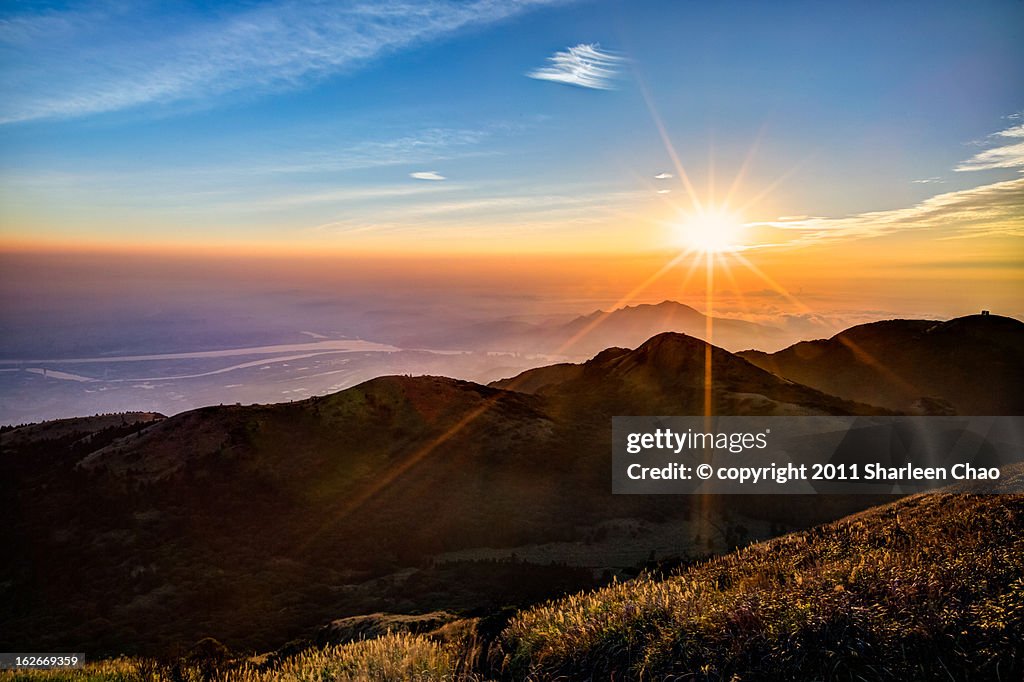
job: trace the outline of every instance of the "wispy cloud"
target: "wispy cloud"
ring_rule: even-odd
[[[490,153],[475,148],[493,135],[491,129],[458,129],[430,128],[411,132],[394,138],[356,141],[352,144],[345,145],[327,140],[315,151],[290,152],[286,155],[263,159],[255,157],[247,162],[244,173],[298,173],[342,171],[391,165],[427,163]]]
[[[442,185],[420,185],[414,186],[404,185],[357,187],[310,192],[285,193],[260,199],[237,200],[211,204],[211,208],[236,212],[261,212],[278,210],[285,211],[300,207],[319,206],[339,206],[343,205],[363,206],[375,203],[392,204],[395,200],[466,189],[460,186],[446,183]]]
[[[419,171],[410,173],[410,177],[418,180],[437,181],[441,181],[446,180],[446,177],[435,171]]]
[[[941,178],[937,176],[927,178],[912,180],[913,183],[918,184],[944,184],[945,181]]]
[[[597,44],[580,44],[556,53],[547,59],[551,66],[537,69],[525,74],[532,79],[545,80],[593,89],[608,90],[613,89],[613,80],[619,75],[619,66],[624,61],[622,57],[610,52],[602,51]]]
[[[661,180],[670,179],[675,176],[671,173],[666,172],[662,172],[654,176],[655,179]]]
[[[939,194],[910,207],[884,211],[869,212],[840,218],[825,218],[817,217],[750,223],[748,227],[761,230],[778,238],[775,245],[812,243],[840,239],[875,237],[900,231],[929,229],[936,239],[968,238],[998,234],[1024,236],[1024,177],[963,190]]]
[[[525,188],[520,192],[501,192],[493,194],[476,194],[455,200],[433,200],[427,197],[422,201],[389,209],[376,207],[365,211],[347,210],[345,217],[308,228],[312,231],[345,233],[362,232],[388,233],[393,232],[458,233],[470,224],[478,229],[487,226],[482,232],[495,233],[507,230],[565,231],[577,228],[581,225],[601,225],[630,212],[628,207],[640,205],[648,195],[641,191],[616,192],[594,190],[578,192],[573,187],[564,187],[565,193],[548,194],[541,188]]]
[[[152,8],[116,3],[97,3],[84,9],[62,11],[44,10],[7,16],[0,21],[0,47],[5,65],[0,72],[0,89],[6,94],[0,108],[0,124],[45,118],[73,117],[148,104],[203,100],[223,94],[299,87],[327,75],[352,70],[386,54],[437,39],[469,27],[491,24],[539,6],[563,0],[474,0],[470,2],[439,0],[411,3],[401,0],[330,2],[300,2],[295,0],[259,6],[245,5],[238,12],[186,15],[179,9],[166,9],[164,15],[153,17]]]
[[[874,237],[901,231],[928,229],[935,239],[962,239],[995,235],[1024,236],[1024,177],[935,195],[911,207],[882,211],[869,212],[838,218],[799,216],[783,216],[774,221],[750,223],[749,227],[762,232],[762,247],[811,243],[840,239]],[[953,169],[961,171],[1024,167],[1024,124],[1019,124],[991,135],[990,139],[1012,141],[976,154]],[[912,181],[921,184],[939,184],[945,181],[936,176]],[[1007,118],[1019,121],[1020,115],[1016,114]]]
[[[272,209],[374,199],[378,196],[396,196],[457,188],[449,182],[420,183],[416,186],[380,187],[346,186],[353,171],[394,166],[426,164],[494,153],[479,148],[480,143],[492,138],[490,130],[427,128],[398,136],[373,139],[339,140],[337,131],[329,128],[312,135],[313,148],[284,146],[270,153],[253,144],[248,155],[189,161],[180,165],[66,164],[61,168],[7,171],[0,187],[0,200],[8,201],[24,196],[49,197],[46,201],[66,206],[85,205],[98,201],[109,207],[124,206],[197,209],[201,207],[249,212],[254,206]],[[308,188],[304,191],[295,191],[296,187]]]
[[[1019,124],[994,134],[989,138],[1000,145],[980,152],[958,165],[954,170],[959,171],[972,171],[1007,168],[1024,168],[1024,124]]]
[[[494,219],[503,216],[519,219],[524,216],[541,214],[549,216],[555,213],[562,215],[574,215],[579,211],[611,211],[622,202],[634,201],[641,196],[635,192],[593,192],[577,194],[545,194],[539,191],[522,194],[502,194],[469,198],[457,201],[425,202],[418,206],[409,207],[403,211],[402,215],[413,217],[435,216],[449,218],[456,215],[475,215]]]

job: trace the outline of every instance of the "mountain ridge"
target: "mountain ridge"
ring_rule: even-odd
[[[581,364],[564,364],[528,370],[512,378],[491,382],[490,386],[509,390],[530,392],[564,401],[576,401],[590,406],[603,403],[604,410],[627,415],[626,404],[645,410],[640,414],[704,414],[705,369],[710,360],[712,408],[714,414],[734,413],[766,415],[789,414],[885,414],[887,410],[838,398],[771,373],[737,355],[692,337],[674,332],[664,332],[649,339],[634,350],[610,348]],[[659,399],[672,395],[682,400]]]
[[[768,371],[834,395],[908,412],[1008,415],[1024,414],[1024,396],[1015,388],[1024,385],[1024,323],[1013,318],[994,315],[970,315],[946,321],[914,320],[891,320],[858,325],[826,339],[801,342],[775,353],[744,351],[737,355]]]

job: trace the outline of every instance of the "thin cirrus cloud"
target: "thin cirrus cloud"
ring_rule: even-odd
[[[654,176],[655,179],[662,180],[674,178],[673,174],[666,172],[662,172]]]
[[[626,207],[639,206],[646,194],[638,191],[619,192],[590,190],[576,193],[572,187],[564,187],[565,193],[547,194],[541,190],[494,194],[473,196],[457,200],[440,200],[428,198],[411,204],[392,208],[370,207],[363,211],[347,209],[345,218],[311,227],[312,232],[375,232],[380,233],[421,231],[425,233],[445,232],[455,234],[468,223],[478,227],[484,224],[488,226],[483,232],[493,236],[514,225],[517,230],[560,231],[571,230],[587,225],[601,225],[621,214]]]
[[[410,177],[417,180],[436,181],[441,181],[446,180],[446,177],[435,171],[419,171],[410,173]]]
[[[253,207],[263,206],[280,208],[290,202],[299,205],[326,203],[341,199],[348,189],[278,194],[268,184],[276,177],[301,176],[317,173],[341,173],[393,165],[417,165],[489,154],[478,146],[493,135],[489,129],[452,129],[428,128],[400,136],[357,140],[350,143],[331,141],[331,130],[324,131],[315,139],[324,141],[314,150],[287,147],[270,154],[255,152],[248,156],[191,162],[180,165],[143,166],[124,168],[98,168],[73,164],[58,170],[13,170],[7,173],[0,188],[0,203],[8,196],[61,194],[64,202],[101,200],[110,207],[130,205],[167,206],[183,205],[193,209],[200,205],[222,210],[237,209],[247,213]],[[442,188],[455,189],[450,182],[434,182],[414,187],[407,185],[393,191],[402,194],[432,191]],[[375,194],[377,189],[352,189],[353,198]]]
[[[434,0],[416,3],[395,0],[332,2],[300,2],[293,0],[203,16],[175,14],[173,8],[157,19],[147,15],[145,6],[99,2],[76,10],[24,12],[0,18],[0,50],[4,55],[4,67],[0,72],[0,89],[6,94],[0,106],[0,123],[81,116],[145,105],[206,100],[230,93],[257,93],[274,89],[293,89],[331,74],[353,70],[385,54],[437,40],[463,29],[493,24],[539,6],[562,3],[566,0],[476,0],[469,2]]]
[[[777,238],[776,243],[762,245],[801,244],[852,238],[874,237],[905,230],[928,229],[939,239],[960,239],[996,235],[1024,236],[1024,177],[935,195],[913,206],[892,210],[869,212],[838,218],[793,216],[765,222],[750,223],[748,227],[759,228]],[[956,171],[1024,168],[1024,124],[1014,126],[989,136],[993,140],[1006,142],[978,153],[955,167]],[[939,176],[913,181],[922,184],[936,184],[944,182]]]
[[[556,53],[547,59],[549,66],[537,69],[526,74],[530,78],[549,81],[591,89],[606,90],[613,90],[613,80],[618,77],[623,58],[613,53],[603,50],[596,44],[581,44]]]
[[[333,145],[327,141],[317,150],[290,151],[276,159],[264,159],[254,158],[248,161],[240,171],[248,175],[260,173],[297,173],[342,171],[380,166],[406,164],[423,164],[456,158],[490,154],[478,146],[492,137],[494,131],[487,129],[455,129],[429,128],[412,132],[399,137],[359,141],[348,145]]]
[[[935,195],[913,206],[891,210],[870,212],[839,218],[823,218],[817,217],[749,223],[748,227],[761,229],[776,238],[776,243],[761,246],[796,245],[855,238],[876,237],[905,230],[928,229],[939,239],[971,238],[997,234],[1024,236],[1024,177],[967,189]]]
[[[259,212],[277,210],[287,211],[294,208],[320,205],[331,206],[355,206],[392,203],[396,200],[413,199],[427,195],[457,191],[464,188],[446,183],[442,185],[386,186],[359,187],[309,192],[287,193],[259,200],[247,199],[243,201],[223,202],[213,207],[232,212]]]
[[[1019,124],[994,134],[991,139],[1001,142],[999,146],[979,152],[953,169],[959,171],[973,171],[1024,167],[1024,124]]]

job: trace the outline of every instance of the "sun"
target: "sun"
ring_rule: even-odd
[[[744,227],[742,219],[736,214],[725,208],[706,208],[694,213],[684,216],[677,226],[678,242],[688,250],[703,253],[720,253],[741,250],[743,246]]]

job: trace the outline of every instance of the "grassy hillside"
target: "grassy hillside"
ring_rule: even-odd
[[[930,494],[910,498],[821,527],[758,544],[696,566],[664,581],[643,578],[549,603],[517,615],[502,635],[508,669],[516,679],[701,679],[708,680],[811,679],[889,680],[966,679],[1017,680],[1024,674],[1024,496]]]
[[[394,628],[381,616],[371,624],[385,634],[366,640],[302,650],[285,656],[230,660],[215,645],[163,664],[139,658],[96,663],[74,672],[0,673],[0,682],[33,681],[211,680],[216,679],[273,682],[320,679],[381,681],[574,680],[1019,680],[1024,672],[1024,495],[984,495],[939,493],[915,496],[800,533],[791,534],[686,568],[666,579],[645,577],[553,601],[518,613],[490,644],[477,619],[446,622],[447,615],[415,635],[404,619]],[[1004,489],[1018,489],[1024,482],[1024,469],[1018,467],[1004,483]]]

